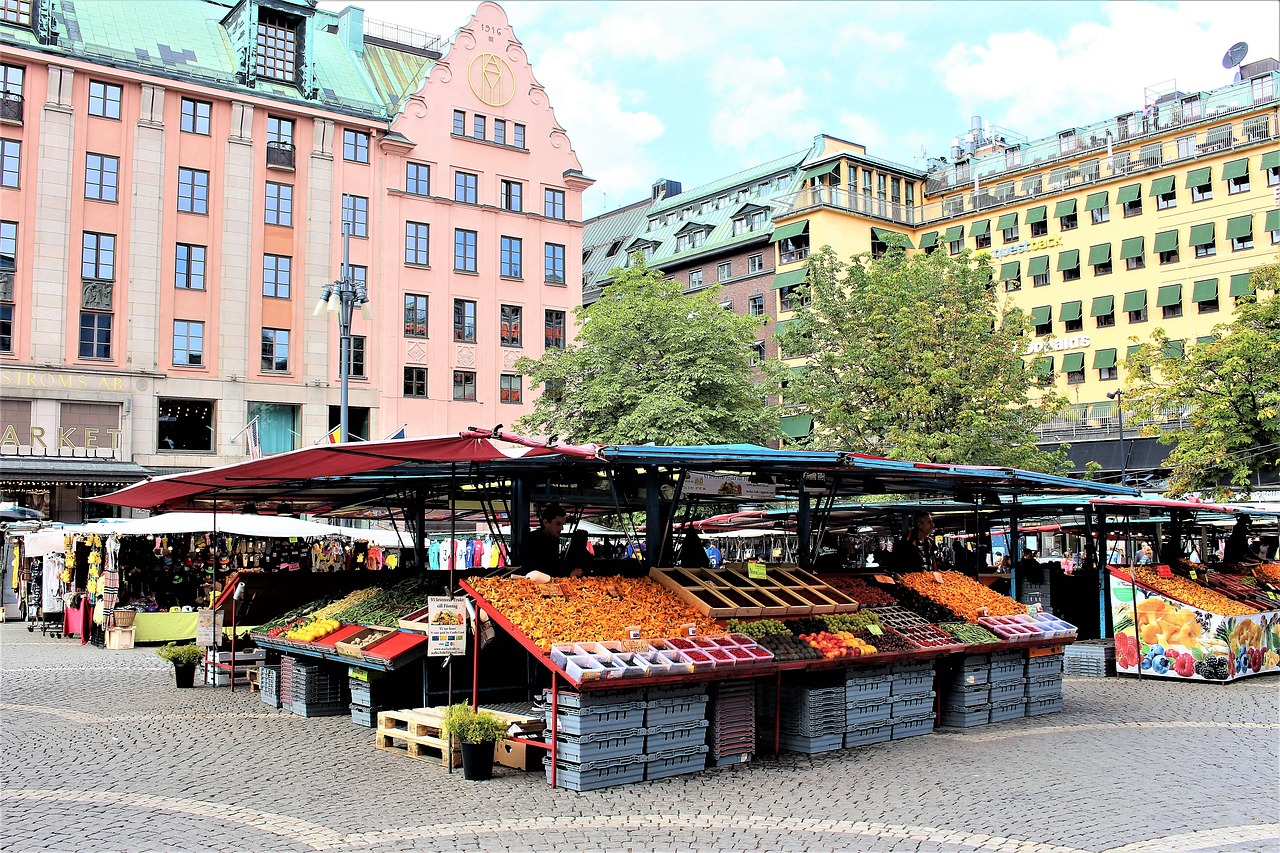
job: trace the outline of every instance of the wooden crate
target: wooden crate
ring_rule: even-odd
[[[860,606],[856,600],[826,584],[815,576],[797,568],[771,567],[765,579],[752,579],[745,568],[728,567],[718,570],[671,568],[653,568],[649,575],[707,617],[714,618],[786,618],[856,612]]]
[[[438,764],[446,768],[460,766],[460,748],[456,743],[452,750],[440,734],[441,709],[420,708],[409,710],[385,711],[378,714],[375,741],[376,748],[411,758]]]
[[[364,657],[363,649],[396,632],[395,629],[385,628],[364,628],[335,643],[335,648],[338,653],[344,656],[360,659]]]

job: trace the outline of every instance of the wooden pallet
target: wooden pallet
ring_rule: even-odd
[[[450,751],[447,743],[440,735],[440,723],[443,709],[420,708],[408,710],[387,711],[378,713],[375,745],[378,749],[437,764],[446,768],[460,766],[460,748],[455,745],[452,751],[452,764],[448,758]]]
[[[709,618],[786,618],[856,612],[860,606],[856,600],[825,583],[812,574],[793,567],[769,567],[766,579],[752,579],[745,568],[727,567],[720,570],[669,568],[651,568],[650,576]]]

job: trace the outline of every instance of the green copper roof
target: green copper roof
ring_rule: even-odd
[[[738,172],[697,187],[683,191],[678,195],[663,199],[655,203],[647,212],[651,215],[678,208],[708,196],[713,196],[742,184],[755,181],[783,171],[792,171],[811,153],[807,149]]]

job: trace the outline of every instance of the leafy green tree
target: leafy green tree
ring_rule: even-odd
[[[813,414],[816,426],[809,442],[817,446],[863,452],[892,458],[943,463],[1000,465],[1047,471],[1063,468],[1064,452],[1046,453],[1035,445],[1034,428],[1066,404],[1066,399],[1048,392],[1028,396],[1035,383],[1022,358],[1027,336],[1026,318],[1020,310],[999,304],[988,260],[966,253],[954,258],[943,250],[907,257],[902,247],[892,247],[881,259],[858,255],[845,265],[829,247],[810,257],[810,282],[802,291],[795,323],[777,335],[785,357],[805,360],[784,391],[784,400]]]
[[[1280,263],[1256,269],[1250,281],[1256,292],[1240,299],[1232,321],[1214,327],[1212,339],[1185,349],[1181,342],[1171,342],[1163,329],[1155,329],[1150,342],[1144,344],[1128,360],[1128,392],[1125,397],[1126,413],[1136,421],[1146,421],[1139,431],[1145,435],[1159,435],[1159,442],[1175,446],[1165,463],[1172,469],[1166,492],[1174,496],[1201,491],[1223,500],[1238,492],[1248,495],[1254,474],[1280,465],[1280,300],[1274,296],[1280,284]],[[1165,412],[1187,410],[1187,426],[1163,432],[1159,425]]]
[[[580,327],[576,342],[564,349],[548,349],[540,359],[520,359],[515,368],[529,378],[531,388],[549,388],[536,400],[534,412],[517,422],[520,428],[574,442],[689,444],[740,442],[762,443],[781,436],[777,408],[766,404],[761,396],[776,393],[777,387],[751,367],[751,352],[760,319],[742,316],[721,307],[718,286],[688,294],[636,255],[631,267],[613,270],[614,280],[591,306],[576,309]]]

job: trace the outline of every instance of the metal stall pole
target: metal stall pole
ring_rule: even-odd
[[[663,526],[661,520],[658,469],[653,466],[645,468],[646,480],[646,549],[644,564],[646,568],[661,567]]]
[[[812,569],[810,542],[811,528],[811,506],[810,497],[804,486],[802,478],[798,497],[797,522],[797,544],[798,548],[797,561],[801,569],[808,571]]]
[[[1020,587],[1022,579],[1022,574],[1018,569],[1018,564],[1021,548],[1021,544],[1019,540],[1018,525],[1019,517],[1016,494],[1011,499],[1011,504],[1009,517],[1008,540],[1007,544],[1011,558],[1010,579],[1010,596],[1021,603],[1020,592]]]

